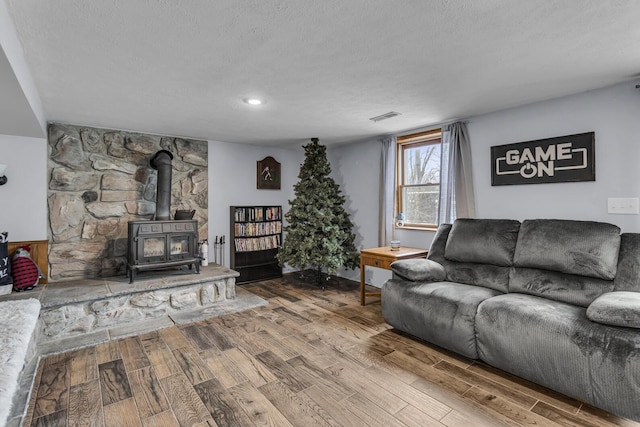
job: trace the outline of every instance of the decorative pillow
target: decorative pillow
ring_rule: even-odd
[[[640,293],[636,292],[619,291],[606,293],[595,299],[589,306],[586,313],[588,318],[592,321],[607,325],[635,328],[640,328]]]
[[[445,258],[450,261],[487,264],[509,267],[512,263],[520,226],[520,221],[497,219],[456,219],[451,229],[445,248]]]
[[[391,264],[391,270],[399,276],[410,281],[423,281],[436,282],[445,280],[446,276],[445,268],[437,262],[425,259],[418,258],[396,261]]]
[[[536,268],[608,280],[613,280],[616,274],[621,237],[619,227],[607,223],[584,221],[538,219],[540,220],[527,220],[522,223],[514,256],[514,266],[519,267]]]

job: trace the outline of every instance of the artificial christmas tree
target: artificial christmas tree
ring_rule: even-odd
[[[280,265],[288,264],[301,270],[312,268],[317,274],[317,280],[320,281],[323,268],[329,274],[333,274],[342,267],[353,269],[359,266],[359,256],[354,244],[353,224],[344,208],[345,197],[341,195],[340,187],[330,176],[331,169],[326,156],[326,147],[320,144],[317,138],[312,138],[310,143],[304,146],[305,152],[305,159],[298,176],[300,180],[294,187],[295,199],[289,202],[291,208],[285,215],[288,225],[283,229],[287,233],[283,244],[277,256]]]

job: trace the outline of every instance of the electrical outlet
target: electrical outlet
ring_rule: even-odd
[[[636,215],[640,213],[640,198],[608,198],[608,213],[611,214],[636,214]]]

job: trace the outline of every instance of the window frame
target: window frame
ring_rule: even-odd
[[[404,184],[404,172],[405,168],[404,161],[404,150],[408,148],[414,148],[422,146],[434,145],[442,143],[442,130],[438,128],[422,132],[400,136],[396,138],[397,142],[396,147],[396,182],[395,197],[394,228],[404,229],[433,230],[438,228],[438,224],[410,223],[406,221],[402,227],[398,227],[395,220],[397,217],[398,213],[402,212],[403,201],[402,196],[404,188],[432,186],[441,186],[441,176],[436,184],[432,183],[426,184]]]

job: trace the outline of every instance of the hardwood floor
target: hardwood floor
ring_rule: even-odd
[[[379,301],[363,307],[359,305],[358,283],[333,280],[324,291],[288,275],[285,279],[260,282],[242,286],[270,301],[265,307],[145,334],[46,358],[40,365],[24,426],[316,426],[510,426],[515,425],[564,426],[640,426],[498,370],[439,349],[393,330],[382,320]]]

